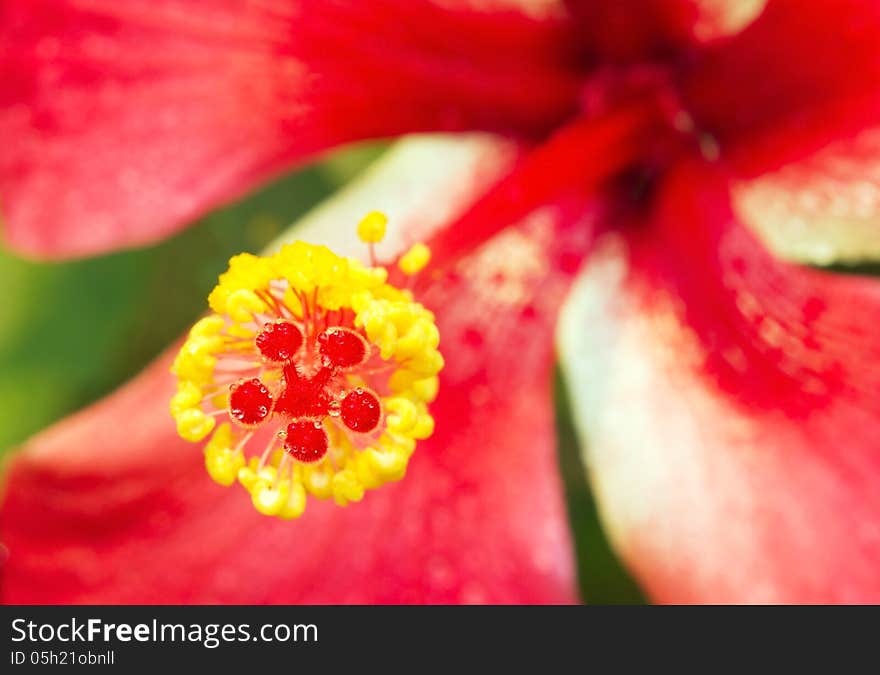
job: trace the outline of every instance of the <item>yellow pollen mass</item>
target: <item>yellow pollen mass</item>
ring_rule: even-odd
[[[360,501],[368,491],[402,478],[418,441],[430,437],[435,425],[428,406],[437,395],[438,373],[444,364],[439,349],[440,336],[432,313],[413,299],[411,292],[389,285],[387,268],[340,256],[325,247],[297,241],[271,256],[235,255],[208,299],[212,313],[195,323],[171,367],[179,385],[168,405],[182,439],[203,444],[206,472],[221,486],[242,485],[258,513],[288,520],[303,514],[309,498],[330,499],[341,506]],[[387,220],[380,212],[370,212],[357,226],[358,236],[370,245],[384,238]],[[409,275],[419,272],[431,258],[427,247],[417,243],[399,261],[400,270]]]
[[[367,214],[360,222],[357,227],[357,233],[360,240],[366,243],[378,243],[383,240],[386,232],[387,216],[379,211],[374,211]]]
[[[429,247],[422,243],[417,243],[410,248],[399,260],[398,265],[403,273],[410,276],[419,272],[430,262],[431,254]]]

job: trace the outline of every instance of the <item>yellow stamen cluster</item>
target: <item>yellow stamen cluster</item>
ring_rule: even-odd
[[[234,257],[208,300],[213,313],[194,324],[171,369],[178,379],[178,388],[169,405],[181,437],[194,443],[211,436],[204,449],[206,469],[215,482],[228,487],[237,481],[247,489],[258,512],[286,519],[302,515],[308,493],[321,499],[332,498],[341,505],[360,500],[367,490],[402,478],[417,441],[431,436],[435,424],[427,409],[439,390],[437,374],[444,365],[433,314],[414,300],[411,293],[388,284],[385,267],[368,267],[355,259],[338,256],[326,247],[297,242],[284,246],[278,254],[266,257],[243,254]],[[340,325],[364,336],[370,354],[361,366],[333,375],[336,389],[366,388],[376,394],[383,410],[378,428],[366,434],[352,432],[333,411],[315,422],[327,432],[330,448],[318,462],[301,462],[285,449],[284,430],[289,420],[275,410],[261,423],[251,427],[240,424],[228,413],[230,384],[257,378],[274,392],[276,402],[285,385],[283,367],[263,359],[254,342],[263,325],[280,319],[295,324],[304,336],[303,346],[292,361],[300,373],[314,373],[320,366],[316,335],[329,326]],[[373,212],[357,228],[361,238],[372,243],[383,238],[386,218]],[[406,268],[415,271],[425,266],[430,256],[426,248],[411,255]],[[257,453],[248,452],[256,443]]]

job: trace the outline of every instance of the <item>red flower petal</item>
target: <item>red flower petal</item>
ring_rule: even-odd
[[[730,212],[726,179],[699,165],[679,172],[667,184],[654,220],[613,243],[591,265],[564,317],[563,345],[585,434],[589,437],[588,465],[614,539],[655,600],[669,602],[880,602],[880,342],[880,284],[877,279],[834,275],[778,262],[767,254]]]
[[[556,309],[568,284],[572,267],[559,263],[583,252],[585,226],[558,228],[584,209],[581,203],[572,213],[559,207],[536,213],[524,226],[505,232],[445,273],[420,296],[436,311],[446,360],[439,397],[432,408],[437,428],[434,437],[420,444],[404,481],[368,494],[362,503],[345,508],[313,501],[300,521],[282,523],[256,514],[242,490],[219,488],[206,477],[199,449],[177,439],[165,408],[173,387],[166,356],[117,394],[38,437],[13,461],[2,512],[2,538],[10,553],[3,574],[2,599],[7,602],[566,602],[576,600],[571,553],[556,467],[549,384],[553,359],[551,334]],[[498,156],[498,145],[484,142],[471,146],[470,172],[461,160],[451,164],[471,174],[486,155]],[[431,204],[438,199],[443,183],[426,188],[414,182]],[[342,200],[358,200],[370,190],[355,185]],[[373,183],[389,175],[416,176],[385,166]],[[340,227],[330,208],[315,218]],[[444,154],[433,147],[433,156],[445,167]]]
[[[651,104],[633,103],[593,117],[580,117],[562,126],[543,143],[531,152],[466,211],[442,236],[441,240],[431,242],[435,255],[450,257],[463,254],[513,222],[517,222],[542,204],[551,203],[567,195],[597,194],[615,176],[643,153],[646,144],[656,132],[656,108]]]
[[[569,0],[568,4],[581,25],[588,49],[600,58],[615,61],[643,61],[692,44],[716,39],[736,33],[756,17],[764,7],[765,0]]]
[[[6,238],[15,248],[40,256],[82,255],[154,241],[171,233],[208,208],[237,196],[309,155],[342,142],[418,130],[480,128],[528,133],[545,130],[573,108],[577,84],[567,69],[567,28],[558,17],[531,17],[513,9],[493,11],[472,9],[467,2],[435,4],[426,0],[397,0],[390,2],[287,2],[270,6],[222,0],[195,9],[179,1],[104,0],[88,3],[15,1],[4,3],[1,16],[5,41],[0,52],[0,134],[5,139],[0,164],[0,189]]]
[[[736,37],[707,47],[691,63],[691,72],[682,80],[686,104],[702,130],[714,135],[723,149],[725,158],[746,175],[755,175],[807,156],[833,140],[849,138],[868,125],[875,125],[880,113],[880,5],[859,0],[769,0],[765,11]]]

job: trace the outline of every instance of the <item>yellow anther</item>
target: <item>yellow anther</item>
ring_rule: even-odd
[[[389,389],[396,394],[405,394],[409,392],[414,382],[419,378],[412,371],[405,369],[399,369],[392,374],[388,381]]]
[[[224,423],[218,426],[205,448],[205,452],[211,452],[220,449],[232,448],[233,438],[232,429],[230,423]]]
[[[357,227],[357,233],[359,238],[366,243],[376,243],[381,242],[386,233],[387,217],[384,213],[377,211],[372,211],[365,216],[360,222]]]
[[[332,494],[331,482],[332,478],[332,474],[323,467],[324,466],[309,466],[304,468],[302,480],[305,488],[310,494],[323,499],[329,498]]]
[[[254,314],[263,312],[266,308],[265,303],[252,291],[245,289],[242,289],[232,292],[227,300],[227,311],[230,317],[235,321],[242,323],[247,322],[252,320]]]
[[[391,358],[394,353],[398,334],[394,318],[394,303],[382,300],[368,302],[358,314],[355,321],[356,325],[362,326],[371,342],[379,347],[381,357],[386,360]]]
[[[253,466],[249,464],[240,469],[237,476],[238,481],[246,490],[250,491],[257,480],[257,474]]]
[[[397,343],[396,352],[398,358],[406,358],[420,355],[436,348],[439,343],[439,333],[435,325],[431,322],[422,319],[418,319],[410,325],[405,334],[400,337]]]
[[[378,444],[379,449],[385,452],[402,452],[407,458],[413,453],[416,443],[414,439],[409,435],[397,435],[383,434],[380,438]]]
[[[364,488],[358,480],[355,472],[350,469],[345,469],[335,474],[332,479],[331,486],[334,499],[338,505],[343,506],[353,501],[359,501],[363,498],[364,492]]]
[[[415,404],[409,400],[399,397],[396,397],[385,400],[385,408],[388,413],[386,423],[389,430],[394,433],[405,433],[411,430],[416,424],[418,417],[418,410]]]
[[[404,476],[408,460],[408,454],[401,448],[393,447],[389,449],[384,449],[368,448],[363,454],[372,470],[384,479],[391,481],[398,480]]]
[[[429,350],[422,354],[417,358],[410,359],[409,367],[413,372],[422,377],[426,377],[437,374],[444,367],[444,359],[438,350]]]
[[[439,389],[439,378],[436,375],[414,381],[411,386],[412,391],[418,399],[426,403],[430,403],[435,400]]]
[[[351,464],[359,482],[362,484],[365,489],[372,489],[380,486],[385,482],[383,478],[377,474],[371,465],[367,453],[371,450],[369,448],[356,454]]]
[[[433,434],[434,428],[434,420],[429,414],[422,414],[419,418],[411,434],[412,438],[420,440],[428,438]]]
[[[176,416],[177,428],[178,434],[185,440],[193,442],[198,442],[205,438],[213,429],[215,425],[215,418],[205,415],[200,409],[188,409],[182,411]]]
[[[245,339],[254,339],[256,333],[252,328],[235,323],[233,323],[225,330],[229,336]]]
[[[227,448],[216,450],[212,452],[206,452],[205,461],[206,469],[213,480],[219,484],[226,487],[231,486],[236,480],[240,469],[244,466],[245,462],[244,458],[241,452],[236,452]]]
[[[365,267],[357,261],[353,260],[350,265],[349,272],[350,281],[354,287],[363,287],[375,290],[387,281],[388,271],[383,267]]]
[[[196,336],[187,339],[174,361],[170,371],[178,376],[179,381],[189,381],[197,385],[207,384],[211,382],[216,361],[215,355],[222,347],[222,341],[217,337]]]
[[[399,260],[398,265],[401,271],[405,274],[410,276],[418,273],[430,262],[431,256],[431,252],[429,247],[422,243],[416,243]]]
[[[203,396],[201,388],[191,381],[186,380],[179,383],[177,392],[172,398],[170,402],[170,409],[172,416],[176,417],[185,410],[191,409],[197,407]]]
[[[285,519],[292,519],[297,518],[303,514],[306,506],[306,493],[302,484],[298,482],[292,482],[289,489],[289,494],[286,502],[278,514],[278,517]]]
[[[265,515],[279,515],[288,502],[290,483],[287,481],[279,481],[277,487],[267,481],[259,480],[251,488],[252,501],[257,511]]]
[[[227,301],[236,290],[252,290],[266,287],[275,274],[269,259],[255,256],[251,254],[244,253],[231,257],[228,271],[222,274],[217,285],[208,298],[210,307],[218,314],[228,313]]]
[[[189,335],[192,337],[208,337],[216,335],[224,328],[226,324],[225,320],[221,316],[214,314],[203,318],[196,322],[190,330]]]
[[[275,471],[274,467],[264,467],[258,470],[259,461],[257,457],[251,457],[247,465],[240,469],[238,473],[238,481],[250,492],[255,484],[259,479],[269,483],[274,479]]]
[[[243,454],[231,447],[233,440],[231,428],[227,422],[218,427],[205,448],[205,466],[211,478],[221,485],[228,487],[234,483],[240,471],[245,465]]]

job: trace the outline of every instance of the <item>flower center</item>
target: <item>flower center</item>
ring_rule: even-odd
[[[303,513],[307,493],[320,498],[332,497],[341,505],[362,499],[364,491],[401,478],[417,441],[431,435],[434,423],[426,408],[437,392],[437,373],[444,363],[437,349],[439,338],[432,314],[413,300],[410,292],[388,285],[385,267],[366,267],[356,260],[339,257],[324,247],[295,242],[267,259],[244,254],[234,257],[208,300],[215,313],[196,323],[171,368],[178,378],[178,391],[170,403],[181,437],[194,442],[211,435],[204,451],[209,474],[221,485],[243,484],[259,512],[289,519]],[[362,237],[372,246],[384,232],[384,215],[372,213],[361,223]],[[415,246],[399,265],[404,274],[415,274],[429,261],[430,251]]]

